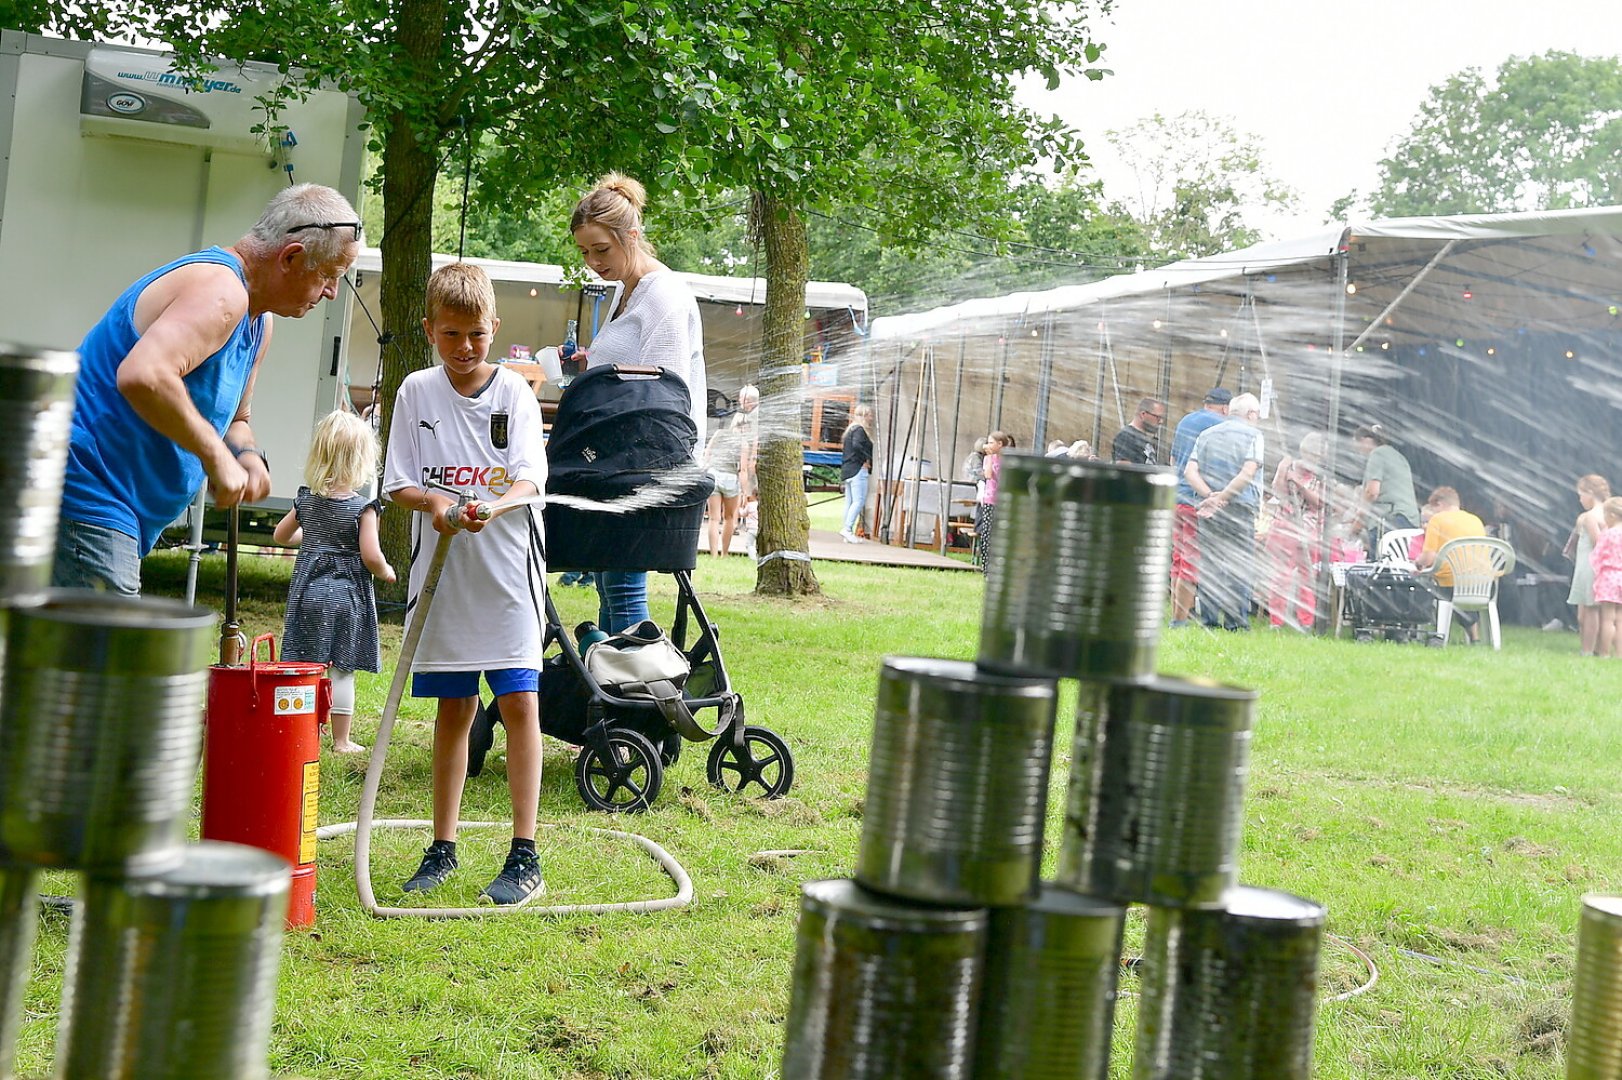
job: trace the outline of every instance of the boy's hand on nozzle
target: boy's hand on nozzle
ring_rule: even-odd
[[[457,504],[443,499],[436,501],[433,511],[433,527],[436,532],[442,535],[453,535],[459,530],[456,524],[451,519],[457,511]]]
[[[462,509],[460,527],[471,533],[481,532],[493,515],[491,505],[482,502],[474,501],[466,504]]]

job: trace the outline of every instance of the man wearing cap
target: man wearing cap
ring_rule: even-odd
[[[264,498],[270,490],[268,463],[254,442],[249,405],[255,378],[271,337],[271,314],[298,319],[337,294],[337,283],[358,255],[361,225],[353,208],[337,190],[303,183],[279,191],[252,229],[231,247],[209,247],[154,270],[127,288],[82,342],[52,584],[102,588],[133,596],[140,592],[140,562],[164,528],[185,510],[205,478],[217,507],[226,508]]]
[[[1158,464],[1153,436],[1165,422],[1167,413],[1167,404],[1155,398],[1145,397],[1139,401],[1134,419],[1119,431],[1112,442],[1111,453],[1113,462],[1120,464],[1143,465],[1153,466]]]
[[[1196,440],[1201,433],[1226,419],[1232,395],[1228,390],[1218,387],[1208,391],[1203,400],[1203,407],[1184,416],[1175,427],[1172,451],[1172,462],[1178,477],[1171,572],[1172,592],[1172,627],[1185,626],[1192,614],[1199,574],[1198,519],[1197,511],[1200,501],[1184,474]]]

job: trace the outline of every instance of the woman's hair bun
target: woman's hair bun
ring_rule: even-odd
[[[599,179],[596,186],[597,190],[614,192],[624,198],[639,215],[646,205],[646,193],[642,184],[634,178],[618,172],[609,172]]]

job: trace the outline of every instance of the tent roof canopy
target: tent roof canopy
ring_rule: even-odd
[[[1505,333],[1529,324],[1563,327],[1575,333],[1616,325],[1615,306],[1622,303],[1622,206],[1516,214],[1402,218],[1356,224],[1083,284],[968,301],[923,312],[873,319],[872,341],[904,341],[980,323],[990,332],[1009,321],[1026,324],[1038,316],[1119,302],[1143,301],[1173,291],[1245,293],[1279,282],[1298,284],[1331,275],[1343,244],[1348,256],[1349,280],[1360,288],[1348,306],[1350,343],[1363,325],[1376,318],[1407,284],[1422,272],[1432,280],[1424,298],[1403,299],[1406,332],[1444,333],[1456,318],[1437,301],[1436,285],[1451,283],[1445,293],[1473,303],[1470,324],[1496,323]]]

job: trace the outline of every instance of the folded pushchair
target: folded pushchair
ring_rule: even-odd
[[[659,368],[605,365],[578,376],[562,394],[548,444],[549,477],[544,518],[548,570],[666,572],[674,577],[678,598],[669,636],[691,667],[680,696],[693,721],[672,725],[656,701],[609,691],[592,677],[547,592],[545,644],[559,649],[544,661],[541,684],[542,732],[581,747],[574,770],[578,791],[587,806],[604,811],[639,811],[650,806],[659,793],[666,767],[677,761],[684,740],[713,740],[707,763],[708,781],[721,789],[770,799],[785,795],[793,781],[793,756],[784,740],[768,728],[747,725],[743,700],[731,687],[715,627],[691,585],[703,513],[714,483],[693,459],[697,433],[690,415],[688,388],[678,376]]]

